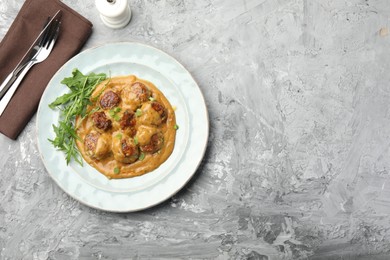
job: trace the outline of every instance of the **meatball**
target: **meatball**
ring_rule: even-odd
[[[144,102],[148,100],[151,94],[150,90],[142,83],[138,82],[136,82],[132,84],[131,88],[131,92],[134,93],[137,98],[138,99],[142,102]]]
[[[120,101],[120,98],[118,94],[110,90],[103,94],[100,100],[100,104],[101,108],[106,109],[110,109],[118,105]]]
[[[156,101],[153,101],[151,104],[152,108],[158,113],[159,113],[160,116],[162,121],[165,121],[167,117],[167,111],[165,107],[160,103]]]
[[[102,159],[108,155],[110,151],[111,138],[110,135],[105,134],[101,134],[95,131],[92,131],[88,134],[87,134],[84,140],[84,147],[86,154],[92,158],[99,160]]]
[[[134,112],[127,110],[123,113],[123,114],[119,121],[119,127],[127,134],[131,137],[135,137],[134,136],[136,133],[136,123],[137,121]]]
[[[123,114],[121,119],[120,120],[120,125],[121,129],[123,129],[133,127],[136,125],[136,119],[133,112],[128,110],[126,110]]]
[[[160,130],[159,131],[156,127],[141,125],[138,129],[136,136],[137,141],[138,141],[140,148],[143,152],[154,153],[161,149],[163,145],[164,141],[163,135]]]
[[[113,135],[112,149],[115,160],[119,161],[120,162],[129,164],[134,162],[138,159],[139,155],[139,148],[137,144],[136,146],[134,139],[122,132],[115,132]]]
[[[144,152],[151,153],[155,153],[160,150],[163,146],[164,140],[163,135],[159,132],[152,135],[149,143],[140,147],[140,149]]]
[[[139,119],[138,119],[141,124],[158,126],[164,122],[165,121],[167,117],[167,113],[165,107],[160,103],[156,101],[151,101],[153,102],[147,102],[142,105],[140,109],[140,114]]]
[[[97,129],[104,131],[111,129],[112,125],[112,121],[106,117],[106,116],[105,112],[94,112],[91,117],[94,125]]]
[[[123,101],[131,110],[135,110],[144,102],[148,101],[151,95],[151,91],[144,84],[139,82],[136,82],[131,85],[124,88],[123,87],[122,93],[122,97]]]

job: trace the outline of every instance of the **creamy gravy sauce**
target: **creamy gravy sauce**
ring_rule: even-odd
[[[97,128],[91,117],[92,113],[82,120],[79,116],[76,120],[77,133],[80,138],[77,142],[77,146],[83,157],[89,164],[110,179],[113,178],[126,178],[139,176],[152,171],[160,166],[171,154],[174,148],[176,132],[176,123],[174,111],[170,103],[159,89],[150,82],[132,75],[128,76],[114,77],[102,82],[96,87],[90,98],[92,104],[88,106],[87,111],[104,111],[106,116],[112,122],[112,126],[108,129],[103,131]],[[136,121],[135,132],[142,128],[151,128],[153,132],[158,132],[162,134],[163,138],[163,143],[161,149],[153,153],[139,151],[138,159],[134,162],[130,163],[125,163],[115,159],[112,150],[114,138],[123,138],[126,134],[121,134],[122,130],[118,119],[123,116],[124,111],[129,110],[137,114],[145,103],[151,102],[150,100],[159,102],[165,108],[166,114],[166,119],[159,125],[147,121],[156,119],[148,115],[149,110],[141,111],[141,115],[135,115]],[[90,132],[97,132],[105,137],[103,144],[107,146],[106,153],[102,158],[98,158],[91,156],[85,143],[85,139]],[[143,84],[151,91],[151,98],[144,102],[139,103],[139,100],[132,100],[132,94],[129,95],[129,89],[136,81]],[[102,109],[99,102],[103,95],[110,90],[114,92],[120,96],[119,104],[110,109]],[[144,133],[136,133],[132,140],[135,144],[139,140],[143,142],[148,142],[148,133],[144,131]]]

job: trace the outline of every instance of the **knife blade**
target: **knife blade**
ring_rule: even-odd
[[[27,51],[16,66],[11,72],[5,79],[0,86],[0,100],[1,100],[8,90],[16,80],[20,74],[23,69],[31,58],[36,54],[38,48],[38,43],[41,41],[50,25],[55,19],[59,19],[62,15],[62,11],[58,10],[53,17],[49,20],[36,38]]]

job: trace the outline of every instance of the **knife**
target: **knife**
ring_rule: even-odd
[[[32,44],[24,55],[16,66],[14,70],[8,75],[0,86],[0,101],[18,77],[23,69],[31,58],[35,55],[38,49],[38,44],[42,39],[45,34],[45,33],[51,22],[58,18],[61,14],[61,10],[58,10],[52,18],[46,24],[42,30]]]

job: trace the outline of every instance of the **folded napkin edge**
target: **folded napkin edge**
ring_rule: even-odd
[[[91,22],[86,18],[84,17],[80,14],[75,11],[75,10],[61,2],[62,1],[56,0],[55,0],[59,5],[73,14],[73,16],[77,17],[78,18],[85,23],[91,26],[92,28],[93,26],[92,22]]]
[[[67,17],[63,21],[64,26],[57,44],[64,45],[61,52],[54,49],[52,55],[56,55],[57,58],[50,61],[50,56],[44,64],[38,64],[31,70],[39,69],[40,65],[44,65],[43,70],[35,75],[31,72],[24,79],[11,101],[8,107],[0,118],[0,132],[5,136],[12,140],[16,140],[22,132],[26,125],[35,114],[39,106],[39,101],[43,92],[54,73],[48,73],[49,69],[55,68],[58,69],[71,58],[82,50],[85,43],[93,32],[93,24],[86,18],[65,4],[58,0],[52,0],[45,2],[47,0],[26,0],[16,17],[12,22],[3,38],[0,42],[1,56],[7,60],[7,66],[0,68],[0,79],[4,75],[8,75],[8,68],[12,69],[19,59],[15,54],[12,58],[3,53],[9,53],[16,49],[18,53],[24,53],[26,43],[18,45],[10,44],[10,41],[22,37],[26,38],[26,29],[33,29],[28,31],[28,37],[36,37],[36,30],[40,29],[40,25],[36,25],[37,18],[33,24],[25,22],[36,12],[50,15],[47,11],[53,11],[62,10]],[[44,10],[40,10],[37,6],[45,6]],[[22,91],[28,89],[34,88],[34,92],[28,91]],[[76,24],[76,27],[71,27]]]

